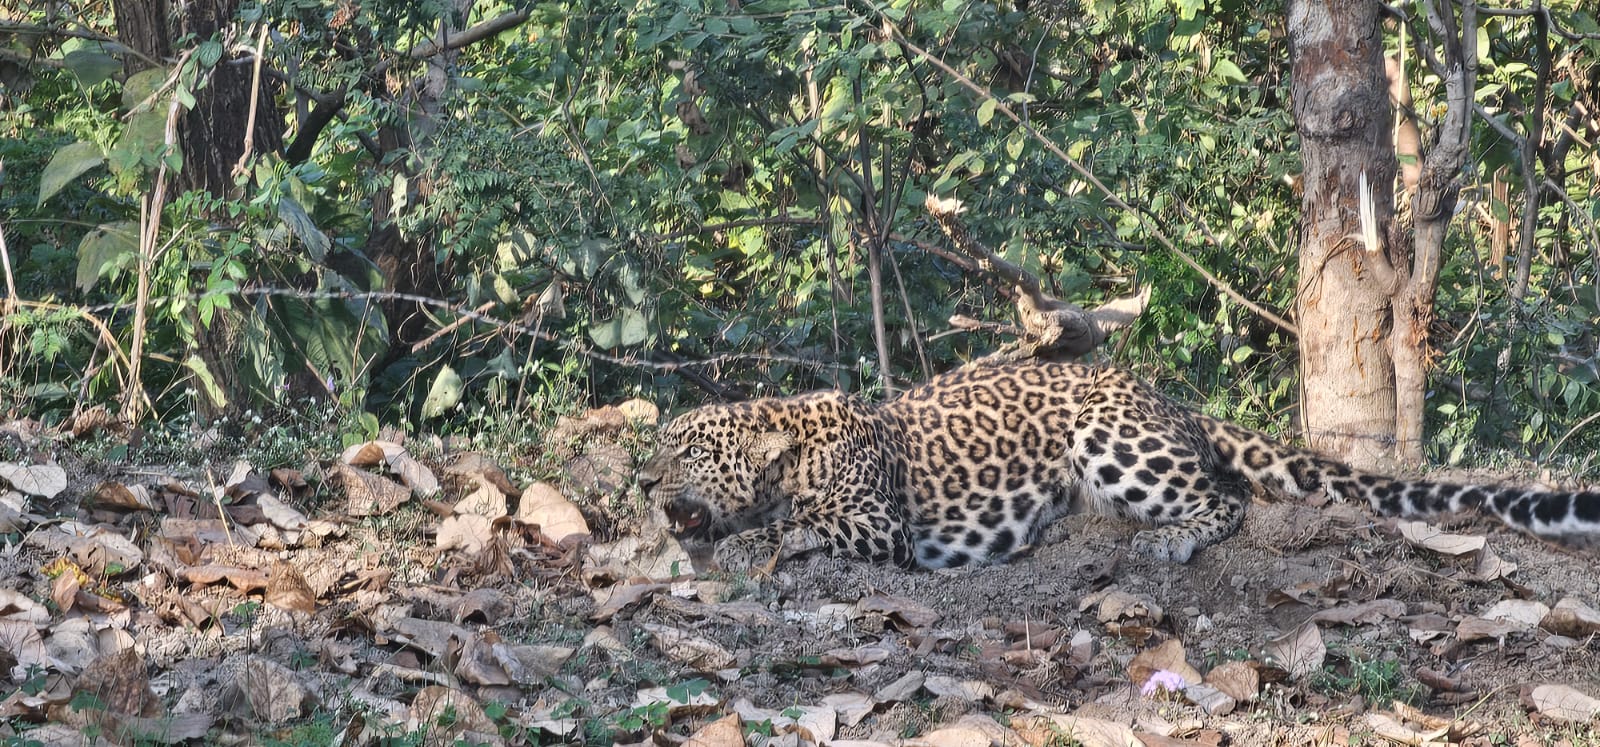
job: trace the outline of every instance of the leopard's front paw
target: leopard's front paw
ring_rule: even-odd
[[[749,573],[755,570],[770,570],[777,558],[780,548],[776,540],[760,533],[746,532],[727,537],[716,544],[713,554],[713,558],[717,567],[728,573]]]
[[[1197,548],[1195,538],[1180,526],[1166,526],[1138,532],[1133,539],[1133,548],[1136,553],[1160,561],[1178,563],[1187,563]]]

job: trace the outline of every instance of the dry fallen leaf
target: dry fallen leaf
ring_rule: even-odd
[[[1013,720],[1013,728],[1033,747],[1059,744],[1063,733],[1085,747],[1145,747],[1130,727],[1109,721],[1099,719],[1058,714]]]
[[[308,613],[316,612],[316,596],[299,570],[286,561],[279,560],[275,563],[266,585],[264,601],[268,604],[286,610]]]
[[[166,709],[150,687],[144,660],[134,648],[129,648],[101,657],[92,662],[80,675],[74,688],[75,692],[88,693],[96,697],[100,708],[108,713],[135,716],[155,716],[165,713]]]
[[[493,588],[482,587],[472,590],[455,601],[451,606],[451,617],[455,623],[476,622],[490,624],[498,623],[512,611],[512,603],[505,593]]]
[[[854,727],[873,712],[877,702],[864,693],[854,692],[831,694],[823,697],[820,703],[834,709],[840,721],[847,727]]]
[[[555,542],[562,543],[570,538],[577,539],[587,538],[590,534],[590,529],[578,508],[563,496],[556,487],[548,483],[537,482],[528,486],[523,492],[519,500],[518,518],[526,523],[539,525],[541,532]]]
[[[474,685],[509,685],[514,681],[500,663],[493,650],[495,645],[502,642],[498,634],[491,630],[474,633],[462,643],[462,649],[454,667],[454,673],[462,682]]]
[[[9,653],[14,660],[13,666],[27,668],[45,666],[47,653],[42,637],[33,623],[16,619],[0,619],[0,651]]]
[[[473,514],[459,514],[447,517],[440,524],[436,539],[436,547],[440,550],[449,550],[458,549],[470,554],[481,552],[493,539],[493,520],[489,517]]]
[[[301,512],[273,495],[267,494],[258,494],[256,498],[257,505],[261,510],[266,519],[273,525],[284,530],[297,531],[302,530],[308,525],[308,518]]]
[[[961,726],[937,728],[921,736],[900,743],[905,747],[989,747],[991,740],[989,735],[976,728]]]
[[[1415,546],[1445,555],[1459,556],[1477,552],[1485,548],[1486,541],[1483,536],[1460,535],[1444,533],[1439,528],[1420,521],[1399,521],[1396,526],[1404,539]]]
[[[46,575],[55,574],[51,590],[51,598],[63,613],[70,611],[83,584],[88,583],[92,580],[75,564],[63,557],[52,563],[44,569]]]
[[[856,605],[861,612],[882,614],[902,630],[913,630],[931,625],[941,617],[940,613],[915,601],[906,598],[882,594],[876,594],[861,598]]]
[[[730,714],[707,725],[696,731],[683,743],[683,747],[743,747],[745,743],[742,731],[742,722],[738,714]]]
[[[648,632],[655,647],[672,660],[703,672],[708,672],[731,667],[735,662],[734,655],[715,642],[674,627],[652,623],[642,623],[641,627]]]
[[[1094,607],[1097,619],[1103,623],[1139,622],[1152,625],[1160,623],[1164,618],[1164,610],[1147,596],[1133,594],[1113,588],[1108,589],[1085,596],[1079,602],[1079,610],[1084,612]]]
[[[923,688],[936,697],[950,697],[969,702],[981,702],[992,698],[995,693],[994,687],[987,683],[975,680],[960,680],[953,677],[938,675],[930,675],[924,681]]]
[[[1181,677],[1185,686],[1191,686],[1201,682],[1203,678],[1199,672],[1186,661],[1186,652],[1180,640],[1170,639],[1161,644],[1141,652],[1132,659],[1128,665],[1128,674],[1134,687],[1143,688],[1158,671],[1170,672]]]
[[[918,671],[911,671],[873,693],[873,699],[880,703],[894,703],[909,700],[920,690],[926,679],[926,673]]]
[[[1257,668],[1249,662],[1241,661],[1230,661],[1217,666],[1205,675],[1205,683],[1219,690],[1238,702],[1252,702],[1260,692],[1260,677]]]
[[[0,589],[0,618],[37,623],[45,623],[50,620],[51,615],[44,605],[15,590],[9,589]]]
[[[1547,684],[1533,687],[1523,693],[1522,697],[1525,704],[1547,717],[1557,721],[1572,723],[1584,723],[1600,715],[1600,700],[1567,685]]]
[[[1491,549],[1486,547],[1479,558],[1474,571],[1473,578],[1482,581],[1492,581],[1500,579],[1506,579],[1518,569],[1518,564],[1503,559]]]
[[[505,744],[493,720],[489,718],[477,700],[461,691],[438,685],[424,687],[414,698],[407,717],[407,727],[413,730],[426,730],[430,737],[439,739],[428,743],[446,745],[462,743],[496,746]]]
[[[209,565],[192,566],[179,569],[178,576],[191,583],[204,586],[215,584],[225,580],[239,592],[249,592],[259,589],[265,589],[269,581],[268,574],[257,569],[207,564]]]
[[[1554,633],[1574,638],[1581,638],[1600,633],[1600,612],[1579,600],[1569,597],[1560,600],[1539,623],[1542,628]]]
[[[473,514],[494,518],[506,515],[508,511],[507,497],[494,483],[481,475],[471,475],[467,479],[474,488],[453,505],[454,510],[461,514]]]
[[[403,617],[393,621],[392,626],[393,637],[401,642],[416,648],[434,658],[442,657],[449,648],[451,639],[465,641],[473,636],[473,632],[464,627],[443,621],[428,620],[412,617]]]
[[[1490,639],[1500,639],[1512,633],[1527,631],[1531,627],[1514,620],[1488,620],[1474,616],[1466,616],[1458,624],[1455,631],[1457,643],[1466,643],[1479,640]]]
[[[29,466],[6,462],[0,462],[0,477],[17,490],[28,495],[43,498],[47,500],[53,498],[67,487],[67,475],[63,468],[56,464],[33,465]]]
[[[338,461],[342,463],[358,467],[368,468],[384,463],[389,451],[403,451],[404,447],[396,443],[379,441],[368,441],[347,447],[341,454]]]
[[[542,685],[547,678],[557,675],[562,666],[576,652],[574,648],[539,644],[525,645],[500,642],[494,644],[492,649],[497,661],[515,683],[522,685]]]
[[[421,498],[431,497],[439,493],[441,488],[439,481],[430,469],[414,459],[408,452],[403,450],[386,455],[387,466],[413,494]]]
[[[97,486],[92,496],[92,504],[97,507],[127,510],[159,510],[161,503],[151,496],[147,487],[143,485],[128,485],[120,482],[106,481]]]
[[[667,705],[669,714],[675,716],[686,714],[701,714],[708,713],[720,703],[717,695],[709,688],[681,693],[688,700],[680,700],[677,694],[664,687],[651,687],[636,691],[632,705],[636,707],[663,704]],[[737,702],[732,710],[739,711]]]
[[[351,516],[368,516],[385,514],[392,511],[411,497],[411,492],[403,486],[387,478],[349,466],[342,462],[333,464],[333,474],[346,494],[345,513]]]
[[[655,580],[666,580],[694,572],[693,560],[680,542],[657,523],[649,523],[637,534],[626,535],[613,542],[595,545],[589,548],[584,573],[585,579],[592,584],[596,578],[608,577],[613,579],[644,578]]]
[[[597,622],[605,622],[623,609],[644,599],[647,595],[670,590],[670,583],[641,583],[639,584],[618,584],[591,591],[595,604],[595,609],[590,615],[590,619]]]
[[[1503,621],[1515,623],[1525,629],[1530,629],[1538,625],[1551,612],[1549,607],[1537,601],[1516,599],[1508,599],[1497,602],[1487,610],[1480,614],[1481,618],[1492,621]]]
[[[257,719],[270,723],[277,724],[300,717],[312,703],[312,696],[300,680],[300,675],[276,662],[257,656],[252,656],[245,663],[243,670],[235,682],[241,698],[237,701],[236,710],[247,708],[248,714]]]
[[[1356,604],[1341,605],[1319,611],[1310,617],[1311,622],[1351,625],[1373,624],[1403,616],[1406,611],[1405,603],[1392,599],[1379,599]]]
[[[1292,678],[1299,679],[1320,671],[1325,660],[1327,651],[1317,626],[1314,622],[1307,621],[1288,633],[1269,642],[1266,648],[1267,655],[1275,660],[1289,672]]]
[[[1395,717],[1385,713],[1371,712],[1366,715],[1365,723],[1376,735],[1393,742],[1414,747],[1431,747],[1435,745],[1442,747],[1450,743],[1448,727],[1442,728],[1433,728],[1423,731],[1407,726]]]

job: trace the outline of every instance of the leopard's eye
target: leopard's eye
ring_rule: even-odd
[[[703,447],[696,445],[691,445],[684,451],[684,458],[688,460],[698,460],[704,457],[707,453]]]

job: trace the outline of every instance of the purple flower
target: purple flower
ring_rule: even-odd
[[[1179,692],[1187,686],[1181,675],[1167,670],[1159,670],[1152,674],[1148,681],[1141,687],[1141,695],[1148,697],[1153,695]]]

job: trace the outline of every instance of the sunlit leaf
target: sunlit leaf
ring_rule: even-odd
[[[422,406],[422,415],[427,418],[438,417],[453,408],[461,401],[463,393],[463,380],[452,367],[444,364],[436,375]]]
[[[41,175],[37,205],[41,206],[51,197],[80,175],[104,162],[104,154],[98,145],[85,142],[76,142],[64,146],[57,150]]]
[[[92,288],[99,278],[116,270],[138,252],[138,224],[129,220],[99,226],[89,232],[79,243],[76,282],[79,289],[86,292]]]

